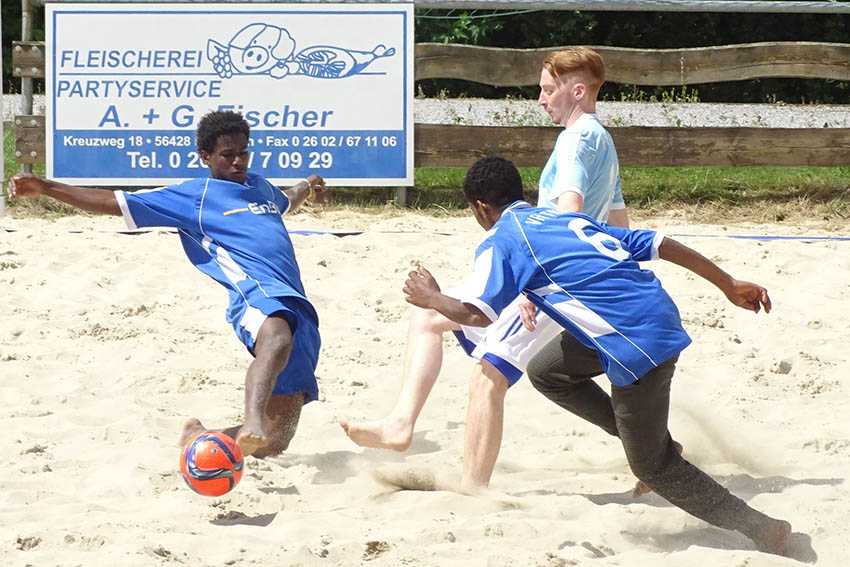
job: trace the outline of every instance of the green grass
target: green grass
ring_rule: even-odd
[[[850,187],[850,167],[751,167],[687,167],[671,168],[649,167],[624,167],[622,173],[623,188],[628,193],[630,203],[640,207],[669,202],[696,204],[708,202],[739,206],[751,206],[760,202],[785,203],[805,198],[815,202],[824,202],[839,198],[847,198]]]
[[[707,202],[745,206],[758,202],[788,202],[804,197],[820,202],[848,196],[850,189],[850,167],[624,167],[621,172],[623,188],[631,207],[644,207],[677,203],[699,204]],[[416,170],[415,181],[417,188],[430,191],[456,192],[462,184],[464,168],[421,168]],[[536,198],[536,190],[541,170],[537,168],[520,168],[523,182],[529,197]]]
[[[685,209],[689,216],[704,216],[711,221],[725,216],[732,220],[776,221],[804,217],[838,221],[850,217],[850,167],[622,167],[621,174],[624,192],[629,208],[647,214],[659,213],[674,209]],[[416,188],[411,191],[411,203],[422,208],[438,205],[447,208],[460,208],[466,206],[459,191],[465,171],[461,168],[419,168],[415,177]],[[520,168],[528,199],[536,200],[540,168]]]
[[[734,220],[781,221],[786,219],[813,218],[841,222],[850,217],[850,167],[623,167],[621,172],[624,191],[629,207],[640,214],[651,214],[682,208],[687,214],[708,221],[723,219]],[[415,170],[415,187],[408,189],[409,205],[414,208],[452,214],[466,207],[461,191],[465,168],[428,168]],[[394,198],[394,192],[385,188],[333,189],[333,206],[382,208]],[[71,209],[46,199],[34,202],[12,202],[10,208],[21,214],[37,214],[41,211],[54,214],[67,214]],[[5,170],[7,178],[20,169],[14,159],[14,137],[11,129],[7,129],[4,142]],[[541,168],[519,168],[529,200],[535,201]],[[34,172],[43,173],[43,165],[37,165]]]

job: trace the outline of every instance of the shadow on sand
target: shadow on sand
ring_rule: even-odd
[[[680,551],[694,545],[724,549],[738,549],[755,550],[754,545],[749,539],[738,533],[709,526],[677,533],[653,535],[624,533],[625,537],[632,539],[636,543],[649,544],[665,552]],[[795,479],[779,476],[758,478],[745,474],[714,477],[718,482],[740,498],[748,501],[758,494],[769,493],[779,493],[789,487],[799,485],[834,486],[842,483],[844,479],[834,478],[821,478]],[[579,494],[597,505],[613,504],[628,505],[637,503],[660,507],[673,507],[671,504],[656,494],[652,493],[636,498],[632,496],[631,491],[621,493],[597,494]],[[788,545],[788,557],[802,562],[813,563],[817,561],[818,556],[812,545],[811,537],[805,533],[793,532]]]
[[[261,514],[254,516],[249,516],[241,512],[232,510],[209,521],[212,524],[222,526],[245,525],[264,527],[268,526],[276,517],[277,513],[271,513]]]
[[[637,545],[648,546],[663,552],[682,551],[693,545],[732,550],[755,550],[753,543],[742,534],[710,526],[671,534],[652,534],[623,532],[623,535]],[[843,478],[821,478],[795,479],[779,476],[757,478],[746,474],[713,477],[721,484],[745,501],[764,493],[779,493],[789,487],[798,485],[833,486],[843,483]],[[672,507],[674,506],[656,494],[651,493],[635,498],[630,490],[624,492],[596,494],[574,493],[552,490],[533,490],[510,494],[517,497],[530,495],[551,496],[581,496],[600,506],[611,504],[626,505],[642,504],[657,507]],[[788,547],[788,557],[802,562],[815,563],[819,557],[812,545],[811,537],[805,533],[793,532]]]
[[[638,534],[625,531],[621,534],[633,544],[651,548],[658,551],[668,553],[685,550],[692,546],[706,547],[725,550],[756,550],[754,544],[746,537],[739,533],[710,526],[702,528],[696,528],[670,534]],[[787,550],[787,557],[806,563],[814,563],[818,561],[818,556],[812,545],[811,537],[805,533],[793,532],[790,538]]]
[[[756,478],[746,474],[718,476],[712,478],[742,499],[747,501],[759,494],[770,493],[779,493],[789,487],[799,485],[817,485],[834,486],[842,483],[843,479],[837,478],[823,479],[825,478],[795,479],[779,476]],[[633,497],[631,490],[624,492],[596,494],[578,494],[599,505],[612,504],[628,505],[638,503],[659,507],[673,507],[671,504],[656,494],[650,493],[637,498]]]
[[[404,462],[406,457],[440,451],[442,447],[437,443],[425,438],[427,431],[422,431],[415,434],[410,448],[402,454],[395,451],[384,449],[364,449],[362,453],[351,451],[333,451],[319,454],[303,455],[284,454],[274,458],[274,462],[286,467],[301,465],[315,467],[318,471],[312,480],[312,484],[340,484],[364,471],[380,464]]]

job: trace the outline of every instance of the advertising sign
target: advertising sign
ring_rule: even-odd
[[[318,173],[333,185],[390,186],[413,184],[413,5],[383,4],[46,4],[47,35],[47,176],[78,184],[130,186],[165,184],[208,174],[195,147],[195,130],[201,117],[211,110],[233,110],[241,113],[251,126],[250,169],[281,185]]]

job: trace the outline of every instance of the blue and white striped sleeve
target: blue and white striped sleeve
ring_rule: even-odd
[[[619,240],[626,251],[628,251],[634,260],[640,262],[644,261],[657,260],[659,256],[658,250],[664,238],[664,234],[653,230],[641,229],[631,230],[604,224],[605,231]]]
[[[514,270],[505,251],[492,239],[488,239],[479,248],[477,252],[472,276],[456,296],[461,301],[475,306],[492,321],[496,320],[503,309],[508,306],[520,293]]]
[[[282,215],[288,214],[291,206],[291,203],[287,195],[279,188],[275,186],[265,178],[262,178],[267,190],[269,191],[272,201],[277,205]]]
[[[181,228],[196,222],[196,192],[191,190],[188,182],[180,184],[155,189],[132,192],[115,191],[115,196],[127,226],[131,229],[147,227],[166,227]]]

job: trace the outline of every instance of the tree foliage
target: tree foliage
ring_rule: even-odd
[[[13,42],[21,39],[22,32],[21,27],[21,0],[3,0],[2,5],[2,46],[3,58],[2,81],[2,91],[7,93],[20,91],[20,80],[12,77],[11,47]],[[33,40],[44,40],[44,7],[38,7],[34,9],[32,34]]]
[[[810,41],[844,43],[850,38],[850,15],[702,13],[536,11],[489,17],[494,11],[453,11],[417,10],[416,42],[462,43],[494,47],[535,48],[575,45],[590,45],[635,48],[686,48],[770,41]],[[847,82],[824,80],[765,79],[695,86],[701,101],[732,102],[847,103],[850,86]],[[431,80],[420,82],[419,89],[426,95],[503,97],[507,95],[523,97],[537,97],[535,88],[497,88],[455,80]],[[614,100],[655,97],[660,100],[669,89],[612,84],[607,83],[600,96]],[[447,16],[457,19],[432,19]]]

